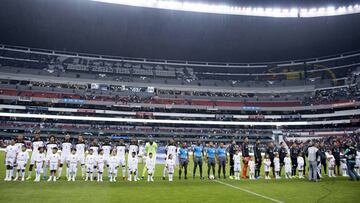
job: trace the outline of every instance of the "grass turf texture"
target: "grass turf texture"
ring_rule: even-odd
[[[1,163],[0,168],[0,202],[99,202],[196,202],[249,202],[271,202],[270,200],[233,187],[234,186],[243,189],[283,202],[355,202],[359,201],[360,182],[349,181],[348,178],[341,177],[333,178],[324,178],[318,183],[309,182],[305,179],[279,180],[267,180],[262,179],[254,181],[246,180],[237,181],[228,179],[220,179],[221,183],[216,181],[200,180],[198,175],[194,181],[190,172],[188,175],[189,180],[178,180],[178,171],[176,168],[174,182],[170,182],[161,180],[163,165],[157,165],[156,169],[155,182],[149,183],[145,181],[131,182],[123,181],[121,177],[121,171],[120,169],[117,183],[109,183],[105,171],[104,182],[86,182],[79,176],[76,182],[67,182],[64,177],[56,182],[48,182],[44,181],[37,183],[30,181],[21,182],[17,181],[7,182],[3,181],[5,173],[5,166]],[[0,151],[0,163],[4,162],[4,153]],[[193,168],[191,160],[188,168],[191,172]],[[140,173],[144,165],[139,164]],[[204,164],[204,171],[207,172],[207,166]],[[81,170],[78,170],[80,176]]]

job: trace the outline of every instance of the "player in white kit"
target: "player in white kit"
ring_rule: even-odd
[[[136,139],[134,138],[133,138],[130,145],[129,144],[128,151],[128,179],[131,179],[131,175],[130,173],[131,171],[129,167],[129,163],[130,163],[129,161],[132,157],[133,152],[134,154],[135,152],[136,158],[139,152],[139,147],[137,143],[138,143]],[[137,178],[137,175],[136,176]]]
[[[40,133],[36,133],[38,134],[35,134],[34,141],[32,143],[32,152],[30,160],[30,164],[28,172],[28,176],[26,180],[30,180],[32,175],[32,171],[35,164],[36,156],[38,155],[39,151],[38,149],[41,147],[44,147],[44,143],[41,139],[40,137]]]
[[[277,179],[281,179],[280,174],[279,176],[280,172],[280,164],[279,153],[275,153],[275,157],[273,161],[274,162],[275,178]]]
[[[172,139],[170,139],[169,143],[166,147],[165,151],[166,157],[165,159],[166,161],[170,154],[171,156],[172,154],[172,159],[175,160],[177,160],[177,147],[175,141]],[[167,167],[164,167],[163,174],[163,180],[165,180],[166,173],[168,173],[168,171]]]
[[[6,171],[6,175],[4,180],[7,181],[11,181],[13,176],[14,167],[17,154],[18,153],[17,148],[15,145],[16,143],[14,139],[12,139],[10,143],[11,144],[7,146],[5,152],[5,161]]]
[[[60,155],[58,153],[58,149],[59,148],[56,147],[52,148],[52,152],[48,158],[48,163],[50,170],[50,176],[48,180],[49,181],[53,180],[55,182],[57,180],[56,176],[56,172],[58,167],[60,163]]]
[[[76,149],[76,153],[78,160],[79,161],[81,166],[81,172],[83,180],[85,177],[85,142],[82,135],[79,135],[77,141],[76,146],[75,144]]]
[[[16,176],[14,180],[14,181],[19,179],[19,175],[21,171],[21,180],[24,181],[25,179],[25,173],[26,165],[28,161],[29,157],[29,153],[26,150],[26,149],[25,145],[23,145],[21,150],[22,151],[18,152],[16,160],[17,166],[17,171]]]
[[[99,149],[99,152],[97,158],[97,167],[98,171],[97,178],[98,183],[99,181],[101,182],[103,181],[103,177],[105,162],[104,152],[103,149]]]
[[[97,160],[97,158],[99,149],[99,145],[98,144],[97,139],[94,138],[94,140],[93,138],[88,148],[93,150],[93,154]],[[93,173],[95,178],[97,178],[98,171],[97,164],[95,164],[94,169],[94,173]]]
[[[239,153],[239,150],[236,150],[235,155],[233,155],[234,166],[234,170],[235,180],[240,180],[241,164],[241,157]]]
[[[76,155],[76,148],[74,148],[71,150],[71,154],[68,156],[67,161],[67,167],[69,170],[68,181],[75,181],[76,175],[77,173],[78,159]]]
[[[72,144],[70,139],[70,135],[69,134],[65,135],[65,138],[61,146],[61,150],[62,148],[61,154],[59,170],[58,175],[58,179],[60,178],[62,174],[62,170],[64,163],[66,163],[67,160],[71,153]],[[70,168],[66,167],[66,178],[70,177],[69,176],[69,169]]]
[[[116,154],[116,149],[113,149],[111,153],[111,155],[108,160],[109,170],[109,178],[110,182],[116,182],[116,177],[117,169],[119,165],[119,160]]]
[[[249,169],[249,179],[251,180],[255,180],[255,163],[252,157],[250,156],[248,163]]]
[[[42,169],[43,171],[43,167],[46,160],[46,156],[44,151],[44,147],[39,147],[38,150],[39,151],[35,159],[35,167],[36,177],[34,181],[37,182],[41,181],[40,180],[41,172]]]
[[[85,162],[86,168],[86,176],[85,181],[89,180],[90,177],[90,181],[93,181],[93,176],[94,168],[96,164],[96,158],[93,154],[93,149],[89,149],[88,156],[87,154]]]
[[[132,177],[133,177],[135,182],[136,181],[138,180],[138,160],[137,153],[134,151],[133,151],[130,158],[128,160],[128,166],[129,174],[128,181],[132,181]]]
[[[146,165],[148,177],[147,179],[148,183],[150,181],[154,181],[153,177],[154,173],[153,175],[154,172],[155,164],[153,157],[153,154],[150,152],[148,156],[147,155],[145,163]]]
[[[102,147],[104,155],[105,163],[108,167],[109,163],[108,165],[108,160],[109,160],[112,148],[111,144],[109,140],[105,140],[105,142],[102,146],[101,149]],[[110,174],[108,169],[108,171],[108,177]]]
[[[117,157],[119,161],[119,166],[121,166],[122,170],[122,174],[123,180],[125,180],[126,172],[126,145],[124,144],[124,140],[122,139],[120,139],[118,145],[116,147]]]
[[[43,172],[44,180],[46,179],[47,169],[49,162],[49,158],[52,153],[52,149],[58,147],[56,143],[56,139],[54,135],[52,135],[49,137],[49,141],[46,145],[46,159],[44,163]]]
[[[292,167],[291,162],[290,153],[287,153],[285,159],[284,157],[285,171],[285,177],[286,179],[290,179],[292,178],[291,173],[291,169]]]
[[[171,181],[173,181],[173,176],[175,168],[175,160],[173,158],[172,154],[168,154],[170,155],[168,156],[166,161],[165,168],[167,168],[167,172],[169,177],[169,181],[173,182]]]

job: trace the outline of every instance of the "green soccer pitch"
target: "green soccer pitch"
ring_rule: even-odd
[[[113,183],[109,182],[105,173],[104,182],[86,182],[79,177],[75,182],[67,182],[64,177],[56,182],[48,182],[44,181],[36,183],[32,181],[28,181],[22,182],[18,181],[6,182],[4,180],[5,173],[4,158],[4,153],[0,151],[0,195],[0,202],[28,202],[57,202],[94,202],[98,203],[113,202],[135,202],[140,203],[153,202],[205,202],[209,203],[214,202],[237,202],[299,202],[303,203],[310,202],[358,202],[360,197],[360,182],[349,181],[348,178],[341,177],[333,178],[323,178],[320,182],[316,183],[310,182],[305,179],[277,180],[266,180],[262,179],[254,181],[246,180],[237,181],[228,179],[212,180],[199,180],[198,174],[195,180],[192,179],[192,163],[189,164],[189,169],[188,180],[178,180],[178,171],[176,168],[174,182],[163,181],[161,178],[164,165],[156,165],[156,169],[155,182],[148,182],[144,181],[132,182],[123,181],[119,169],[119,176],[117,182]],[[141,163],[139,169],[141,173],[144,166]],[[207,166],[204,164],[204,171],[207,172]]]

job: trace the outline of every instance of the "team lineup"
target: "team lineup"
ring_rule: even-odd
[[[41,181],[41,179],[49,181],[56,181],[61,178],[63,169],[66,168],[66,181],[75,181],[78,169],[80,167],[82,180],[104,182],[104,174],[110,182],[116,182],[119,170],[123,180],[134,181],[144,180],[147,176],[147,181],[152,182],[154,178],[158,146],[151,138],[142,149],[134,137],[128,145],[121,139],[114,144],[107,140],[100,146],[96,138],[87,145],[82,135],[77,136],[75,145],[71,140],[69,133],[59,145],[55,136],[51,135],[46,143],[41,140],[40,134],[35,134],[32,144],[32,152],[30,157],[21,135],[11,140],[5,151],[5,160],[6,170],[5,181],[28,180]],[[163,170],[163,180],[173,181],[176,165],[179,165],[178,178],[188,179],[188,165],[191,154],[194,164],[192,175],[194,179],[198,168],[200,179],[204,180],[203,167],[203,162],[207,162],[207,178],[211,180],[217,178],[226,178],[226,164],[230,164],[229,178],[237,180],[247,177],[251,180],[260,179],[261,166],[264,165],[265,180],[271,179],[270,174],[276,179],[281,179],[281,169],[285,169],[284,178],[289,179],[297,177],[303,180],[305,173],[307,151],[303,148],[291,147],[289,154],[283,143],[277,151],[271,141],[263,159],[259,146],[260,142],[258,139],[253,149],[253,157],[249,152],[249,142],[247,136],[239,147],[234,140],[227,146],[221,142],[216,146],[212,141],[204,146],[200,141],[190,147],[184,142],[179,144],[170,138],[165,151],[165,166]],[[325,163],[321,160],[317,166],[317,172],[321,169],[323,163],[324,170],[328,169],[327,177],[335,177],[335,171],[339,157],[330,150],[325,155]],[[360,157],[356,155],[356,151],[348,150],[347,154],[351,155],[350,159],[355,161],[353,168],[358,178],[360,162]],[[341,161],[343,176],[347,176],[348,166],[347,161]],[[140,174],[138,167],[140,161],[144,161],[145,165]],[[322,153],[319,149],[319,161]],[[27,166],[28,170],[27,178],[25,173]],[[103,173],[107,167],[107,174]],[[35,178],[32,177],[35,172]],[[311,146],[309,149],[311,154]]]

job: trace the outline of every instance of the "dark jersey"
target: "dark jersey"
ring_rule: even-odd
[[[279,149],[279,158],[281,163],[285,162],[284,161],[285,156],[286,157],[287,152],[286,148],[282,147]]]
[[[229,153],[231,156],[234,155],[237,150],[237,145],[235,145],[231,144],[229,148]]]
[[[273,147],[268,147],[266,151],[266,153],[269,157],[270,160],[273,160],[274,158],[274,153],[275,151]]]
[[[249,147],[247,143],[243,143],[242,148],[242,156],[245,157],[249,157]]]
[[[261,152],[260,148],[258,144],[255,144],[254,148],[254,152],[255,162],[261,162],[262,158],[261,156]]]
[[[299,148],[295,147],[291,147],[290,149],[290,153],[291,159],[297,159],[297,157],[300,151],[299,152]]]
[[[340,147],[335,146],[332,150],[332,153],[335,159],[336,160],[340,160]]]

